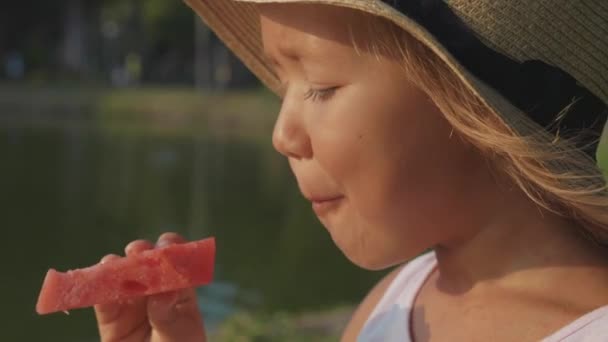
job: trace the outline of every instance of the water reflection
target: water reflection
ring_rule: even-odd
[[[301,198],[285,161],[271,149],[269,138],[260,143],[247,139],[198,136],[166,136],[150,134],[109,133],[90,123],[66,123],[54,128],[12,124],[3,124],[0,129],[0,154],[2,161],[0,180],[2,219],[5,235],[2,256],[4,272],[0,285],[3,295],[3,341],[98,341],[92,310],[75,310],[68,318],[60,314],[38,317],[33,311],[43,276],[48,266],[63,270],[93,264],[106,253],[120,253],[126,242],[138,238],[153,239],[165,230],[178,231],[190,239],[216,235],[218,247],[217,283],[200,291],[201,304],[211,324],[242,308],[265,310],[309,310],[357,301],[380,275],[361,271],[348,263],[313,216],[308,204]]]

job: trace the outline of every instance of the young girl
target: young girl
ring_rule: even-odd
[[[446,0],[373,1],[369,0],[187,0],[194,9],[259,78],[283,99],[273,135],[274,147],[288,159],[302,193],[339,248],[355,265],[374,270],[399,265],[371,291],[356,310],[343,335],[343,341],[608,341],[608,198],[605,181],[594,160],[598,139],[607,116],[608,95],[608,7],[600,0]],[[205,341],[205,332],[192,290],[147,297],[133,304],[95,307],[102,341]],[[135,241],[125,248],[128,254],[155,247],[147,241]],[[164,234],[158,244],[181,242],[175,234]]]

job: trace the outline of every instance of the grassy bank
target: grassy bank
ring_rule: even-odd
[[[328,342],[338,341],[344,329],[354,310],[354,307],[341,307],[321,312],[298,314],[280,313],[268,314],[240,313],[233,316],[226,321],[209,337],[213,340],[222,341],[233,341],[252,342],[256,341],[277,342],[289,341],[294,342],[303,342],[307,341]]]
[[[209,135],[268,136],[279,106],[275,96],[264,90],[221,92],[205,92],[190,88],[145,87],[140,88],[118,89],[93,87],[61,86],[56,87],[23,85],[6,85],[0,85],[0,119],[4,122],[36,124],[41,125],[63,125],[66,121],[73,123],[93,124],[107,131],[119,134]]]

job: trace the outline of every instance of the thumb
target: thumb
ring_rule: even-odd
[[[147,306],[149,320],[152,327],[152,331],[151,342],[206,342],[204,327],[202,317],[197,304],[195,289],[186,289],[176,291],[154,295],[149,298]]]

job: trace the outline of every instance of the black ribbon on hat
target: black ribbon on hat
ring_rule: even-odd
[[[608,115],[608,105],[580,84],[570,75],[561,69],[537,60],[518,62],[494,50],[483,43],[476,35],[451,9],[443,0],[383,0],[388,4],[416,21],[428,31],[472,74],[497,91],[535,122],[554,134],[559,132],[559,136],[567,139],[574,138],[579,148],[594,159],[599,139]],[[558,115],[569,105],[569,109],[562,115]]]

